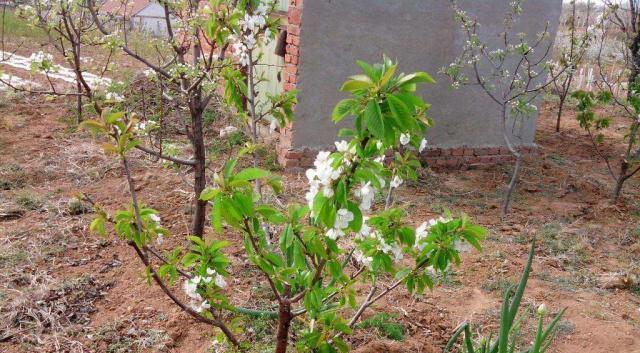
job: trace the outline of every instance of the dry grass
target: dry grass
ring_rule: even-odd
[[[82,327],[88,325],[90,314],[95,311],[94,302],[103,296],[110,285],[100,283],[90,276],[80,277],[57,284],[46,273],[39,273],[25,278],[30,284],[22,290],[15,289],[10,291],[10,298],[2,303],[0,310],[0,316],[2,323],[0,341],[11,341],[30,346],[46,347],[51,351],[61,351],[78,352],[82,351],[82,344],[76,340],[77,333],[82,331]]]

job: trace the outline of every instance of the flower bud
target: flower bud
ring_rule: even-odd
[[[546,315],[547,311],[547,308],[545,304],[542,304],[538,307],[537,311],[538,315],[542,316]]]

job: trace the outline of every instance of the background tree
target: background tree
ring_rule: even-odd
[[[188,113],[186,134],[190,140],[192,157],[187,159],[174,157],[142,145],[135,148],[193,170],[193,196],[195,205],[192,222],[191,233],[198,236],[203,236],[206,219],[207,202],[198,198],[207,184],[207,153],[205,144],[203,114],[217,93],[218,86],[226,86],[225,93],[230,101],[240,102],[239,97],[248,95],[242,67],[253,61],[246,56],[246,48],[257,46],[273,37],[277,24],[269,15],[275,5],[258,0],[214,0],[202,8],[198,1],[162,1],[168,38],[171,47],[169,56],[144,57],[129,46],[126,26],[121,33],[109,29],[116,27],[114,20],[100,14],[98,4],[93,0],[88,0],[88,8],[100,32],[113,40],[113,45],[148,67],[148,76],[160,81],[179,108],[185,108]],[[272,106],[271,111],[279,111],[286,100],[273,99],[281,103]],[[285,102],[291,106],[293,100],[289,99]],[[228,53],[234,54],[229,58]]]
[[[42,90],[18,86],[0,78],[0,82],[15,90],[31,93],[64,96],[75,96],[77,100],[76,111],[78,123],[82,120],[83,102],[81,97],[86,97],[99,113],[101,109],[95,97],[111,83],[108,79],[102,79],[110,63],[111,52],[101,68],[98,77],[87,73],[87,67],[83,55],[83,48],[101,46],[105,44],[104,40],[98,37],[95,25],[88,11],[84,5],[84,0],[65,1],[61,0],[50,1],[40,0],[35,0],[28,5],[19,6],[17,13],[37,30],[43,31],[46,35],[50,44],[64,59],[64,63],[71,68],[75,76],[76,92],[62,91],[57,89],[50,75],[59,70],[58,66],[54,64],[54,58],[49,54],[42,52],[36,53],[30,57],[32,71],[43,73],[47,79],[48,89]],[[4,53],[2,60],[8,60],[12,54]]]
[[[568,43],[556,40],[556,43],[561,43],[558,60],[550,66],[550,70],[553,81],[553,87],[559,98],[558,109],[556,123],[556,132],[560,132],[561,119],[565,102],[569,95],[576,71],[586,55],[594,34],[589,32],[590,28],[589,23],[592,7],[592,2],[588,0],[584,9],[586,18],[582,22],[579,18],[579,14],[578,9],[583,10],[584,4],[579,3],[575,0],[571,0],[569,4],[570,8],[570,14],[566,23],[569,31]],[[578,27],[580,22],[584,23],[584,28],[582,32]],[[563,74],[557,75],[557,71],[563,71]]]
[[[615,183],[612,198],[615,203],[620,199],[625,182],[640,172],[640,149],[638,145],[638,135],[640,128],[640,85],[637,68],[637,50],[633,44],[629,44],[629,32],[634,26],[624,27],[624,46],[616,45],[619,38],[616,34],[624,23],[622,13],[622,8],[608,2],[602,16],[593,28],[597,39],[597,51],[596,62],[599,79],[595,81],[597,93],[579,91],[574,93],[574,97],[579,100],[577,118],[581,127],[586,131],[597,154],[606,164],[607,172]],[[625,125],[626,132],[623,136],[626,146],[625,150],[619,157],[619,166],[615,165],[613,158],[602,151],[600,147],[605,141],[603,133],[610,125],[611,118],[607,116],[599,116],[595,111],[595,106],[599,104],[612,104],[617,107],[621,117],[629,122]],[[631,1],[628,16],[637,16],[637,11],[630,11],[638,6],[636,1]],[[625,69],[617,72],[610,70],[611,65],[617,65],[620,59]],[[621,52],[611,52],[611,48],[615,48]],[[621,87],[626,87],[626,94],[620,94],[624,92]],[[610,71],[612,75],[606,75]]]
[[[553,43],[549,40],[548,23],[531,43],[526,33],[514,33],[514,26],[522,13],[524,0],[511,1],[508,14],[504,18],[504,31],[498,44],[492,44],[478,34],[479,23],[476,18],[466,13],[459,5],[457,1],[453,0],[452,5],[457,20],[461,25],[466,41],[460,56],[441,71],[452,79],[454,89],[464,85],[478,86],[500,109],[500,123],[503,139],[510,152],[515,158],[515,165],[501,207],[501,216],[507,215],[513,193],[518,183],[524,155],[518,150],[517,141],[522,121],[537,112],[536,99],[553,81],[553,77],[549,77],[549,63],[545,61],[548,56]],[[559,76],[564,71],[559,71],[554,74]]]
[[[614,30],[623,34],[624,44],[625,49],[623,52],[629,73],[627,77],[627,87],[630,87],[636,80],[640,72],[640,1],[636,0],[603,0],[605,8],[603,18],[607,18],[604,23],[612,28],[604,28],[602,33],[611,34],[610,31]],[[632,90],[628,90],[629,94]]]

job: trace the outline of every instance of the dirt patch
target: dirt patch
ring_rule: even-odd
[[[407,352],[416,353],[434,353],[441,352],[441,349],[435,347],[426,343],[420,346],[409,347],[405,344],[399,342],[385,341],[376,341],[367,344],[355,350],[354,353],[409,353]]]

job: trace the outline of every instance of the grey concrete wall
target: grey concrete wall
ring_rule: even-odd
[[[317,148],[330,145],[339,129],[329,118],[335,104],[346,95],[337,90],[349,75],[360,73],[355,63],[357,58],[370,62],[380,62],[383,53],[400,62],[400,72],[427,71],[438,81],[437,85],[428,85],[420,92],[426,101],[433,104],[431,112],[436,124],[427,134],[431,143],[444,148],[462,146],[503,146],[498,106],[477,88],[450,89],[450,80],[437,72],[443,67],[451,63],[460,52],[464,39],[447,0],[306,0],[303,9],[298,87],[300,91],[292,142],[294,148],[305,147]],[[524,15],[516,27],[517,32],[540,33],[548,20],[554,36],[562,6],[562,0],[530,0],[525,3]],[[510,0],[468,0],[461,3],[469,13],[477,14],[485,36],[498,41],[497,34],[503,31],[502,21]],[[537,116],[525,121],[519,134],[521,144],[533,143]]]

